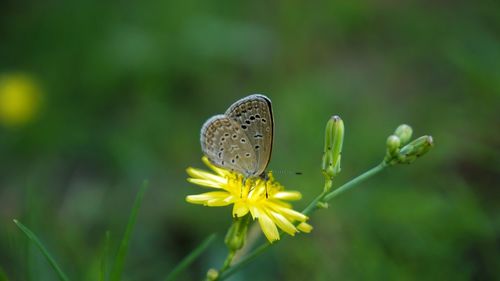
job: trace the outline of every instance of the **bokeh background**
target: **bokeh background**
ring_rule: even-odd
[[[303,172],[301,176],[283,173],[276,176],[287,188],[302,191],[304,199],[294,205],[300,210],[323,188],[320,167],[325,122],[333,113],[342,116],[346,126],[342,174],[336,179],[337,186],[378,163],[383,157],[386,137],[402,122],[412,125],[416,136],[430,134],[437,144],[431,152],[411,165],[392,168],[333,201],[329,208],[311,216],[314,232],[283,241],[230,280],[500,280],[500,126],[500,1],[287,1],[242,3],[235,1],[48,1],[3,1],[0,16],[0,265],[8,280],[56,280],[56,276],[36,248],[31,245],[11,221],[16,218],[34,230],[73,280],[97,280],[105,230],[110,230],[113,254],[121,238],[135,195],[144,179],[150,180],[130,246],[123,280],[162,280],[175,264],[210,233],[219,233],[216,243],[180,279],[200,281],[209,267],[219,267],[226,254],[222,239],[231,221],[229,208],[208,208],[187,204],[184,196],[204,191],[186,182],[185,167],[202,167],[198,131],[209,116],[223,112],[233,101],[252,93],[265,93],[273,100],[276,128],[271,170]]]

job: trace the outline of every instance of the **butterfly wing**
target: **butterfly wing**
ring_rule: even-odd
[[[256,154],[253,149],[250,141],[244,131],[237,122],[224,115],[216,115],[206,121],[202,127],[200,139],[203,152],[214,165],[226,169],[239,172],[248,177],[255,173],[254,164],[256,161]]]
[[[255,152],[256,161],[254,162],[253,173],[251,176],[259,176],[264,172],[270,160],[271,155],[274,130],[274,122],[271,103],[270,99],[263,95],[255,94],[239,100],[229,107],[225,114],[229,118],[237,123],[249,140],[251,145],[251,151]]]

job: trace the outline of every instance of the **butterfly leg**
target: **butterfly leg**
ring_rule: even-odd
[[[265,188],[266,194],[265,192],[266,198],[267,200],[268,198],[268,181],[266,181],[265,184]]]
[[[259,177],[263,180],[265,181],[265,188],[266,194],[265,192],[266,198],[266,200],[269,196],[268,195],[268,182],[269,178],[268,174],[264,172],[265,173],[262,173]]]
[[[242,183],[240,191],[240,199],[242,198],[243,188],[247,187],[246,186],[246,183],[247,179],[245,176],[242,180]]]

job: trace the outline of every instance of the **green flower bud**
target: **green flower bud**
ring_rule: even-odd
[[[419,156],[420,157],[429,151],[434,145],[432,136],[423,136],[411,142],[402,148],[401,147],[400,153],[398,159],[399,163],[409,164],[416,160]]]
[[[323,173],[326,177],[330,179],[337,175],[341,170],[340,166],[342,149],[344,134],[344,125],[342,119],[338,116],[332,116],[327,123],[325,131],[325,142],[323,158],[322,165],[322,169]]]
[[[386,142],[388,156],[393,157],[397,155],[399,151],[399,148],[401,144],[400,138],[399,137],[395,135],[390,135],[392,136],[389,136]]]
[[[206,280],[213,281],[213,280],[217,280],[219,276],[219,272],[215,269],[214,268],[210,268],[207,273],[206,278],[207,276]]]
[[[229,250],[235,252],[243,247],[245,243],[246,239],[249,222],[250,216],[247,214],[246,216],[239,218],[235,218],[225,237],[225,243]]]
[[[407,144],[410,140],[412,136],[412,129],[409,125],[403,124],[402,124],[395,130],[394,135],[395,135],[400,138],[401,144],[402,145],[403,145]]]

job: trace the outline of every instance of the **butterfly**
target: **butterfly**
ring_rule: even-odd
[[[272,110],[271,101],[268,97],[260,94],[253,94],[237,101],[230,106],[224,114],[215,115],[207,120],[202,127],[200,137],[202,150],[211,163],[218,167],[237,172],[248,178],[263,176],[266,169],[269,163],[271,155],[274,131],[274,122]]]

